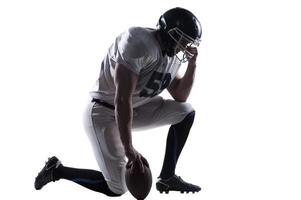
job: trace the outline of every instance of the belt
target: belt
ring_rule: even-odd
[[[99,99],[97,99],[93,98],[91,102],[94,102],[98,104],[103,105],[103,106],[113,110],[115,110],[115,107],[112,105],[106,102]]]

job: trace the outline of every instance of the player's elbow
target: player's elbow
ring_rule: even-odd
[[[182,103],[186,102],[187,100],[187,98],[179,96],[175,96],[173,97],[175,101]]]
[[[185,103],[186,101],[186,99],[176,99],[174,100],[181,103]]]

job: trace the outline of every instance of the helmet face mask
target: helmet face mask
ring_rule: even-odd
[[[175,43],[174,51],[174,55],[176,55],[179,61],[183,63],[187,61],[195,55],[188,50],[189,48],[198,47],[199,45],[201,40],[197,38],[198,39],[194,39],[179,29],[179,28],[176,27],[168,31],[169,36],[172,38]]]

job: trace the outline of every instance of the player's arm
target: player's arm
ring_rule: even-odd
[[[177,74],[176,76],[168,87],[167,89],[168,91],[175,100],[181,102],[185,102],[189,96],[194,80],[195,71],[196,67],[197,49],[195,48],[190,48],[190,53],[191,51],[194,55],[190,60],[189,58],[188,63],[186,71],[183,77],[182,78]]]
[[[190,50],[194,55],[188,62],[187,68],[185,73],[183,77],[179,77],[181,76],[178,74],[176,76],[168,87],[169,88],[167,88],[172,97],[177,101],[182,102],[186,102],[186,101],[189,96],[193,85],[195,74],[196,67],[197,49],[195,48],[190,48]]]
[[[120,134],[121,140],[123,144],[126,151],[132,147],[132,140],[131,133],[133,113],[132,102],[132,95],[134,91],[139,76],[134,73],[121,64],[117,63],[115,69],[115,82],[116,92],[114,101],[115,105],[115,111],[116,121]]]
[[[135,89],[138,79],[138,75],[134,73],[121,64],[117,63],[115,67],[115,76],[114,83],[115,81],[116,92],[114,101],[115,107],[115,113],[116,121],[120,135],[120,137],[124,147],[126,156],[128,157],[129,161],[132,161],[138,159],[138,163],[142,170],[142,160],[145,160],[142,155],[135,150],[132,144],[132,136],[131,132],[133,115],[132,99],[132,95]]]
[[[196,66],[188,66],[184,76],[181,79],[180,75],[176,74],[178,75],[176,76],[168,87],[167,89],[168,91],[175,100],[175,101],[182,102],[186,102],[186,101],[190,94],[194,80],[194,78],[195,70]]]

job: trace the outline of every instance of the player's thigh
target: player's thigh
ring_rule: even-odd
[[[125,156],[124,149],[122,144],[114,117],[114,111],[99,105],[95,104],[87,109],[85,116],[85,124],[86,132],[89,138],[97,161],[101,171],[103,174],[108,184],[110,189],[114,192],[118,194],[122,194],[127,191],[124,178],[126,161]]]
[[[148,103],[139,107],[134,109],[134,113],[133,128],[136,130],[141,130],[149,128],[154,128],[159,126],[170,125],[178,123],[183,120],[186,116],[194,110],[190,103],[182,102],[178,102],[173,100],[167,99],[163,99],[162,97],[158,96]]]

